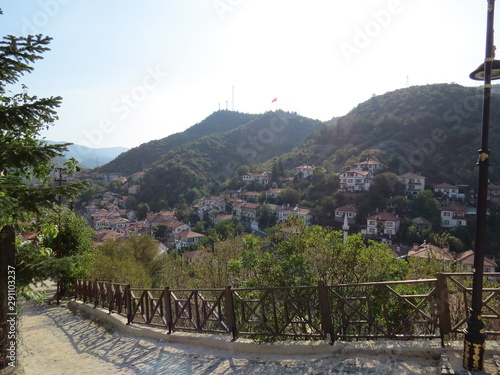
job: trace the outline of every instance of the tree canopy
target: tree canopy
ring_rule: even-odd
[[[41,139],[41,131],[51,126],[57,119],[56,110],[61,104],[62,97],[40,98],[29,94],[26,86],[22,85],[22,92],[13,94],[10,88],[18,82],[21,76],[33,70],[32,64],[41,58],[42,54],[47,51],[51,38],[40,36],[17,37],[9,35],[0,40],[0,227],[21,220],[26,220],[30,214],[39,212],[46,208],[53,208],[58,196],[74,196],[83,186],[82,182],[56,187],[50,185],[51,159],[58,156],[62,156],[68,144],[50,145]]]
[[[72,183],[61,186],[53,186],[50,179],[53,168],[52,159],[62,156],[68,144],[50,145],[41,138],[41,131],[52,126],[57,119],[56,109],[61,105],[62,97],[41,98],[29,94],[26,86],[18,84],[21,77],[34,69],[32,65],[42,58],[42,54],[48,51],[51,38],[41,35],[22,37],[7,35],[0,42],[0,229],[9,224],[18,226],[22,223],[37,223],[36,216],[42,216],[57,209],[60,197],[73,198],[87,184],[83,182]],[[24,251],[20,260],[20,266],[32,270],[17,282],[18,288],[24,288],[31,282],[47,274],[47,268],[38,268],[40,250],[32,246],[18,247],[18,252]],[[59,230],[56,223],[45,225],[43,232],[46,237],[56,237]],[[70,160],[62,167],[68,174],[76,169],[76,160]],[[50,261],[54,268],[60,269],[64,265],[53,257]],[[44,254],[49,257],[54,254],[48,249]],[[16,89],[22,92],[14,93]],[[36,274],[37,268],[41,273]]]

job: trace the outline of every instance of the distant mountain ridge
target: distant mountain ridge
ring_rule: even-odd
[[[476,181],[478,149],[481,145],[482,91],[480,87],[466,87],[456,84],[433,84],[400,89],[370,98],[333,123],[326,124],[305,143],[292,152],[282,156],[281,160],[286,169],[303,164],[322,166],[330,171],[338,173],[347,169],[357,162],[373,158],[379,160],[391,171],[398,174],[409,172],[418,173],[426,177],[428,186],[445,182],[452,184],[466,184],[474,189]],[[491,156],[490,179],[494,181],[500,181],[500,151],[497,147],[500,143],[500,95],[492,94],[491,102],[490,139]]]
[[[79,163],[80,167],[92,169],[108,163],[121,154],[128,151],[130,149],[123,147],[114,147],[94,148],[76,144],[68,145],[68,150],[65,154],[65,158],[75,158]],[[55,144],[70,143],[72,142],[45,140],[49,144]]]
[[[272,158],[291,151],[302,143],[315,131],[324,126],[321,121],[309,119],[296,114],[278,111],[251,116],[252,120],[237,126],[227,126],[228,132],[216,132],[178,146],[162,156],[146,172],[141,185],[141,191],[137,195],[138,199],[149,204],[153,209],[157,207],[159,201],[171,206],[177,203],[179,196],[193,189],[211,190],[236,174],[239,167],[243,165],[252,165],[262,163]],[[219,111],[200,123],[224,121],[238,113],[227,111]]]
[[[481,134],[482,90],[477,87],[466,87],[455,84],[436,84],[410,87],[375,96],[360,104],[346,115],[327,122],[321,122],[283,111],[267,112],[258,116],[229,111],[218,111],[187,130],[156,141],[151,141],[122,154],[114,160],[98,169],[103,172],[117,172],[126,175],[145,170],[140,193],[136,197],[154,208],[176,205],[179,198],[197,189],[204,192],[216,192],[220,183],[236,178],[239,166],[248,165],[253,170],[269,170],[278,159],[283,168],[290,170],[299,165],[323,166],[329,173],[340,173],[352,167],[356,162],[372,159],[378,160],[385,165],[388,171],[399,174],[410,172],[426,176],[426,186],[442,183],[469,185],[473,190],[476,180],[476,163]],[[500,141],[500,95],[493,93],[491,105],[490,136],[491,158],[490,177],[492,181],[500,181],[499,152],[496,148]]]
[[[151,141],[140,145],[131,149],[127,152],[120,155],[114,160],[103,166],[97,169],[97,171],[107,173],[121,173],[124,175],[130,175],[136,172],[142,171],[151,167],[166,154],[176,148],[190,142],[195,141],[205,136],[216,133],[223,133],[238,127],[249,122],[259,116],[257,115],[222,110],[215,112],[202,121],[181,132],[170,135],[161,139]]]

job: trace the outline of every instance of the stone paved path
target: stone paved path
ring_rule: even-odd
[[[16,373],[30,375],[140,374],[190,375],[255,374],[263,375],[270,374],[384,374],[422,374],[429,375],[438,373],[438,362],[428,359],[418,358],[408,359],[385,356],[352,356],[348,357],[340,355],[298,356],[291,358],[237,354],[205,348],[161,342],[112,332],[107,328],[75,315],[65,308],[58,306],[37,305],[25,302],[21,319],[22,342],[19,355],[21,364]]]

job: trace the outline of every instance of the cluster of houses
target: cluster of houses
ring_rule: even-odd
[[[459,253],[451,253],[448,248],[442,248],[425,242],[420,245],[416,244],[408,251],[403,251],[399,248],[396,249],[396,253],[394,255],[398,257],[413,257],[425,259],[435,259],[441,262],[450,264],[455,263],[461,264],[465,271],[472,271],[474,267],[474,252],[471,250]],[[494,258],[484,257],[483,272],[488,273],[493,273],[498,266]]]
[[[124,202],[126,197],[119,197],[109,191],[103,195],[102,199],[95,199],[85,206],[85,215],[90,225],[96,230],[96,234],[93,239],[96,245],[109,240],[114,240],[118,238],[128,238],[133,235],[153,235],[157,227],[161,225],[165,227],[165,233],[163,242],[157,241],[160,250],[165,251],[169,249],[182,249],[200,241],[204,235],[191,231],[190,225],[178,220],[173,212],[167,211],[156,213],[148,214],[145,220],[137,220],[136,213],[132,210],[128,210],[124,208]]]
[[[135,212],[124,208],[127,197],[119,197],[111,193],[106,193],[101,199],[90,202],[85,208],[85,213],[89,222],[97,231],[95,239],[96,243],[118,238],[126,238],[132,235],[152,235],[161,224],[166,232],[160,245],[161,250],[174,249],[183,249],[199,242],[205,235],[191,231],[190,225],[178,220],[173,212],[167,211],[151,214],[144,220],[137,220]],[[261,205],[256,199],[259,192],[242,190],[227,190],[223,195],[202,197],[191,208],[201,220],[208,220],[214,225],[226,220],[244,221],[249,224],[252,230],[257,233],[261,232],[258,222]],[[397,235],[401,225],[401,220],[395,212],[379,212],[364,218],[360,218],[360,210],[354,203],[335,208],[334,219],[343,224],[342,228],[346,233],[351,225],[362,222],[361,232],[365,237],[377,238],[390,243]],[[464,187],[443,183],[432,187],[434,194],[444,202],[441,208],[441,225],[444,229],[467,225],[470,215],[474,215],[474,210],[469,210],[457,202],[465,200]],[[339,175],[339,192],[354,193],[368,191],[377,173],[385,167],[378,161],[368,160],[355,165]],[[313,209],[296,205],[281,205],[265,203],[275,213],[278,221],[285,222],[289,216],[301,217],[306,223],[312,223],[318,217]],[[426,177],[413,173],[406,173],[399,176],[405,195],[415,195],[426,189]],[[244,183],[254,182],[264,186],[271,186],[272,177],[270,172],[243,174],[241,178]],[[295,168],[295,177],[287,178],[290,180],[305,179],[313,175],[315,170],[314,166],[303,165]],[[422,249],[413,249],[408,252],[407,256],[429,256],[429,250],[439,251],[428,244],[424,244]],[[417,217],[411,221],[420,231],[432,227],[431,223],[423,217]],[[500,203],[500,186],[491,185],[489,191],[489,200]],[[447,254],[446,259],[466,263],[471,258],[466,254],[454,256]],[[272,188],[263,192],[267,198],[277,198],[282,189]],[[132,196],[141,190],[141,185],[129,185],[128,194]],[[141,176],[141,172],[132,176],[137,183]],[[490,260],[489,266],[493,266],[495,260]],[[124,177],[111,176],[112,180]],[[101,177],[109,179],[109,175]]]

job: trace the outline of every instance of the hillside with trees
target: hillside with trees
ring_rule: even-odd
[[[207,135],[218,133],[224,133],[247,123],[256,117],[255,115],[229,111],[218,111],[209,116],[198,124],[192,126],[185,131],[173,134],[161,139],[150,141],[123,153],[113,160],[101,167],[96,169],[96,171],[107,173],[121,173],[125,175],[129,175],[151,167],[157,161],[170,151],[187,143],[195,141]]]
[[[191,190],[196,189],[214,193],[218,192],[220,184],[234,176],[240,166],[260,164],[274,157],[289,152],[304,142],[309,135],[322,127],[322,122],[302,117],[295,114],[278,111],[264,114],[245,124],[227,132],[208,135],[196,141],[180,146],[163,156],[146,174],[143,179],[140,193],[136,196],[143,202],[148,203],[153,210],[165,207],[171,207],[178,203],[179,196],[187,194]]]
[[[350,167],[356,162],[370,158],[375,158],[387,166],[390,171],[400,174],[411,172],[420,173],[428,178],[430,184],[443,182],[467,184],[474,188],[475,184],[477,150],[480,144],[481,126],[482,92],[480,88],[466,87],[455,84],[434,84],[436,85],[415,86],[375,96],[360,104],[345,116],[323,127],[304,144],[293,152],[280,158],[287,169],[302,164],[323,166],[326,170],[339,172]],[[490,144],[494,145],[500,143],[500,134],[497,130],[500,124],[500,97],[495,93],[492,98],[490,131]],[[490,174],[493,181],[500,180],[500,172],[496,166],[500,156],[492,149]]]

